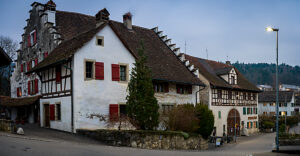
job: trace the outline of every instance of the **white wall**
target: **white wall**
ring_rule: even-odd
[[[127,87],[127,83],[112,81],[112,77],[111,64],[115,64],[124,63],[129,65],[129,73],[130,73],[134,63],[135,59],[131,54],[125,47],[114,33],[110,27],[106,26],[96,35],[100,36],[104,36],[104,47],[96,45],[96,37],[95,37],[79,50],[74,56],[74,98],[75,129],[82,128],[96,129],[97,128],[105,128],[105,124],[100,122],[98,118],[91,119],[88,117],[92,114],[108,115],[109,111],[109,104],[115,104],[126,103]],[[104,80],[84,80],[84,59],[91,59],[97,62],[104,62]]]
[[[258,121],[258,116],[257,114],[253,114],[243,115],[243,107],[250,108],[255,108],[257,107],[249,106],[211,106],[211,110],[213,111],[215,122],[214,126],[216,127],[217,131],[216,135],[218,136],[222,136],[223,134],[223,125],[225,125],[225,132],[227,135],[227,120],[228,114],[231,109],[235,109],[238,110],[240,117],[240,127],[242,127],[242,121],[244,121],[244,127],[247,127],[247,122],[253,122]],[[248,133],[250,133],[250,134],[258,131],[258,129],[256,128],[250,128],[252,129],[247,129]],[[221,111],[221,119],[218,118],[218,112]],[[256,115],[256,119],[253,119],[249,120],[248,117],[255,117]],[[241,133],[241,130],[240,131]]]
[[[177,93],[176,84],[170,83],[169,84],[169,92],[167,93],[155,93],[155,96],[158,102],[158,103],[163,104],[180,104],[195,103],[196,101],[196,91],[200,90],[198,88],[200,87],[196,86],[193,86],[192,89],[192,94],[179,94]]]
[[[60,103],[61,105],[61,120],[50,121],[50,128],[71,132],[71,96],[65,96],[67,97],[54,98],[44,99],[40,99],[40,123],[43,128],[45,125],[44,120],[45,122],[44,115],[44,104],[53,104]]]

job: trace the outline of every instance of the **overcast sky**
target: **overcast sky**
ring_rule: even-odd
[[[272,26],[280,29],[279,34],[279,63],[284,63],[292,65],[300,65],[300,0],[204,0],[143,0],[54,0],[57,6],[57,10],[69,11],[82,13],[90,15],[94,15],[105,6],[110,13],[110,19],[122,21],[122,15],[129,11],[133,14],[133,24],[148,28],[158,27],[166,35],[184,51],[186,41],[186,53],[195,56],[220,61],[224,62],[228,60],[232,62],[259,63],[257,62],[275,63],[276,32],[265,32],[265,27]],[[29,18],[28,12],[31,8],[32,0],[0,0],[0,35],[8,36],[20,42],[25,24],[25,20]],[[39,0],[40,3],[45,3],[49,0]]]

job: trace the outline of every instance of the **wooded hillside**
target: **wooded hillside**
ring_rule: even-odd
[[[256,63],[251,63],[247,64],[237,62],[232,64],[249,80],[253,83],[256,84],[266,84],[274,86],[275,82],[276,64],[260,63],[254,64]],[[288,84],[300,86],[300,67],[298,66],[293,66],[295,67],[286,64],[282,64],[280,65],[279,66],[279,83],[282,84]]]

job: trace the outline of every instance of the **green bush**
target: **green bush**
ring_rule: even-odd
[[[182,131],[190,133],[195,133],[200,134],[203,138],[207,138],[212,133],[214,124],[214,117],[212,111],[210,110],[209,109],[207,105],[199,104],[198,103],[195,107],[193,104],[185,104],[181,105],[178,105],[173,108],[168,114],[168,119],[169,117],[168,124],[170,130],[175,131]]]
[[[214,118],[213,114],[211,110],[209,110],[208,106],[203,104],[197,104],[195,107],[196,111],[196,115],[199,120],[200,120],[199,129],[198,127],[197,133],[201,134],[203,138],[208,138],[208,136],[210,136],[213,130],[214,124]]]
[[[286,127],[285,124],[281,124],[279,128],[279,133],[281,134],[285,134]]]
[[[262,127],[266,129],[270,129],[275,127],[275,124],[272,122],[268,121],[264,121],[262,125]]]
[[[285,124],[285,120],[286,120],[286,124],[287,126],[291,127],[297,125],[299,121],[297,116],[287,116],[286,119],[285,118],[286,117],[281,117],[279,121],[279,125],[284,124]]]

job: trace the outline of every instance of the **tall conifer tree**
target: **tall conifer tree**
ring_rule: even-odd
[[[133,123],[138,129],[147,130],[153,130],[158,125],[159,113],[158,111],[159,107],[156,99],[154,96],[154,91],[152,81],[152,77],[151,70],[145,65],[146,61],[146,57],[144,54],[144,45],[142,41],[138,50],[139,57],[136,61],[135,66],[132,70],[130,80],[127,88],[129,92],[128,96],[126,97],[127,101],[127,108],[128,116],[132,119]]]

